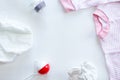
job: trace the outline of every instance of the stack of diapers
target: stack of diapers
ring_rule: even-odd
[[[32,32],[29,27],[26,26],[15,21],[7,20],[2,21],[4,20],[0,21],[0,62],[4,63],[8,62],[12,62],[14,60],[16,56],[21,54],[26,51],[27,51],[31,48],[33,40],[33,37]]]

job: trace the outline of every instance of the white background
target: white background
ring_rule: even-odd
[[[5,19],[9,19],[16,20],[24,24],[29,26],[33,31],[34,37],[33,48],[29,51],[19,56],[11,63],[4,64],[0,64],[0,80],[24,80],[24,78],[33,73],[34,60],[35,61],[36,60],[41,61],[39,62],[45,61],[49,62],[51,66],[51,69],[47,77],[43,79],[41,78],[42,76],[37,79],[31,79],[34,80],[68,80],[68,76],[67,72],[72,68],[75,67],[79,67],[80,63],[84,61],[87,61],[94,64],[96,67],[98,71],[98,80],[108,80],[108,76],[107,74],[105,62],[104,55],[100,47],[100,45],[95,32],[95,28],[93,20],[92,14],[95,10],[93,8],[77,11],[78,12],[65,13],[59,1],[57,0],[45,0],[47,6],[42,10],[38,13],[36,13],[30,5],[32,1],[28,0],[0,0],[0,20]]]

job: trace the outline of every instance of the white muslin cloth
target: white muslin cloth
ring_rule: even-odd
[[[5,20],[3,21],[4,20],[0,21],[0,62],[4,63],[8,62],[12,62],[15,58],[17,55],[21,54],[26,51],[30,49],[32,47],[33,37],[32,30],[28,27],[18,22],[10,20]]]

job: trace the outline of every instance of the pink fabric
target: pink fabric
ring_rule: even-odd
[[[101,44],[101,46],[105,54],[106,63],[108,68],[108,72],[109,74],[110,80],[120,80],[120,0],[71,0],[67,1],[65,0],[61,0],[61,2],[64,7],[68,12],[78,10],[85,8],[87,8],[95,6],[96,8],[96,10],[93,15],[94,17],[94,19],[96,27],[96,32],[98,36],[99,40]],[[67,6],[68,5],[70,6]]]
[[[105,54],[106,61],[107,65],[110,78],[110,80],[120,80],[120,2],[115,2],[117,3],[111,3],[102,5],[96,8],[98,9],[94,12],[93,16],[94,14],[94,18],[96,26],[96,31],[98,35],[98,37],[100,41],[102,47]],[[104,21],[99,21],[99,19],[103,20]],[[106,24],[104,27],[103,24]]]
[[[65,10],[65,11],[70,12],[70,11],[74,11],[86,8],[97,6],[99,6],[99,5],[107,3],[120,1],[120,0],[60,0],[60,1],[63,6]]]
[[[96,26],[96,31],[97,35],[101,38],[104,38],[108,33],[110,27],[108,17],[104,14],[105,13],[100,10],[96,10],[93,15],[94,17],[95,24],[97,27]],[[100,22],[99,18],[101,18],[106,24],[106,26],[104,27],[102,27],[102,22]]]
[[[72,0],[60,0],[62,4],[62,5],[64,8],[66,12],[75,11],[75,9],[71,1]]]

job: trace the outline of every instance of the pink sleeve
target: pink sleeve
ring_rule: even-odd
[[[61,3],[66,12],[75,11],[75,8],[71,0],[60,0]]]
[[[60,0],[60,1],[66,12],[75,11],[86,8],[94,7],[99,5],[111,2],[115,2],[120,1],[120,0]]]

